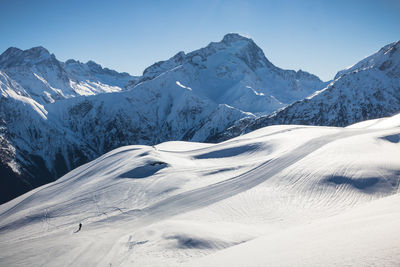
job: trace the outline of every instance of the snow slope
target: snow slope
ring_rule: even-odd
[[[359,265],[397,266],[400,262],[400,237],[397,227],[400,220],[399,199],[400,165],[399,116],[380,120],[381,127],[358,126],[345,128],[301,126],[275,126],[267,127],[222,143],[212,144],[185,142],[168,142],[153,146],[129,146],[118,148],[70,172],[53,183],[38,188],[0,206],[0,260],[4,265],[19,266],[27,265],[44,266],[175,266],[182,264],[189,266],[234,266],[297,265],[310,266]],[[76,233],[79,222],[83,224],[82,230]]]
[[[391,116],[400,112],[400,41],[398,41],[387,45],[374,54],[366,58],[348,69],[338,72],[334,80],[325,88],[302,100],[296,102],[270,115],[264,116],[251,120],[247,119],[237,123],[235,127],[223,134],[228,138],[269,125],[280,124],[299,124],[314,125],[337,126],[347,126],[361,121],[379,118],[386,116]]]
[[[398,227],[400,223],[398,208],[400,204],[400,195],[393,196],[372,202],[350,210],[342,214],[321,220],[285,231],[258,238],[249,242],[222,251],[194,262],[190,262],[187,266],[308,266],[398,266],[400,258],[399,253],[400,245],[398,241]]]

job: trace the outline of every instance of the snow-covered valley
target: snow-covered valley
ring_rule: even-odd
[[[218,144],[187,142],[167,142],[152,146],[125,146],[107,153],[97,159],[75,169],[54,182],[38,188],[0,206],[0,263],[5,266],[137,266],[240,266],[397,266],[400,262],[400,208],[399,186],[400,180],[400,115],[359,123],[345,128],[292,125],[267,127]],[[79,223],[84,225],[78,232]]]

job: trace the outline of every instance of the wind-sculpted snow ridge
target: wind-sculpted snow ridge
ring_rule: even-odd
[[[0,55],[0,82],[1,88],[0,117],[4,122],[2,139],[6,142],[3,154],[13,155],[12,159],[7,157],[7,162],[13,162],[12,169],[8,163],[1,163],[0,172],[11,173],[6,180],[0,180],[0,185],[8,193],[0,196],[0,204],[28,190],[56,179],[72,169],[118,147],[133,144],[152,145],[169,140],[182,140],[215,142],[215,137],[241,118],[255,118],[255,113],[269,113],[291,102],[302,98],[323,87],[324,83],[314,75],[301,71],[282,70],[276,67],[266,59],[263,52],[252,40],[236,34],[228,34],[219,42],[212,43],[206,47],[187,54],[181,52],[169,60],[157,63],[145,70],[142,77],[135,77],[104,68],[91,61],[84,63],[75,60],[59,61],[43,47],[21,50],[17,48],[10,48]],[[14,152],[8,153],[10,145]],[[25,185],[22,191],[20,183]]]
[[[400,222],[399,199],[400,168],[399,115],[345,128],[301,126],[292,125],[267,127],[222,143],[212,144],[177,141],[163,143],[153,146],[127,146],[116,149],[70,172],[54,182],[36,189],[0,206],[0,257],[3,264],[9,266],[21,265],[48,266],[66,265],[83,266],[222,266],[294,266],[331,266],[344,265],[367,266],[398,266],[400,262],[400,241],[398,227]],[[79,222],[84,226],[77,232]]]
[[[400,40],[382,48],[378,52],[347,69],[339,72],[336,76],[334,81],[330,83],[327,87],[302,100],[296,102],[283,109],[276,111],[272,115],[262,116],[252,120],[247,119],[238,123],[219,136],[219,140],[227,139],[268,125],[281,124],[299,124],[314,125],[337,126],[346,126],[361,121],[394,115],[400,112]]]

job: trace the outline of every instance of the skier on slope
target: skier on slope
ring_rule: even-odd
[[[82,223],[79,223],[79,228],[77,232],[81,230],[82,226]]]

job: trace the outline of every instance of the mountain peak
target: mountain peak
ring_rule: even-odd
[[[298,79],[312,80],[318,83],[321,82],[319,78],[306,72],[302,71],[296,72],[291,70],[291,74],[273,65],[266,57],[262,50],[252,39],[243,36],[237,33],[228,33],[218,42],[210,42],[207,46],[188,53],[180,52],[167,60],[157,62],[145,69],[139,83],[148,80],[152,79],[166,72],[174,69],[180,66],[184,68],[195,68],[199,71],[207,69],[214,73],[219,73],[217,79],[223,79],[222,77],[229,72],[232,74],[236,73],[237,77],[242,76],[238,73],[238,69],[246,66],[252,71],[258,71],[264,68],[264,72],[272,73],[279,76],[292,76]],[[242,69],[242,74],[249,70]],[[283,79],[289,79],[288,77]],[[243,64],[243,66],[238,65]]]
[[[8,49],[3,52],[0,56],[7,55],[11,54],[18,53],[22,52],[22,50],[16,47],[9,47]]]
[[[49,54],[50,56],[50,52],[47,49],[42,46],[37,46],[32,48],[31,48],[24,51],[25,52],[33,53],[42,54]]]
[[[253,42],[252,39],[245,37],[237,33],[227,33],[223,38],[221,42],[223,43],[230,44],[234,42],[241,41]]]
[[[177,61],[182,61],[184,59],[185,55],[186,55],[184,51],[179,51],[177,54],[172,57],[172,59],[175,59]]]
[[[237,33],[227,33],[223,38],[221,42],[217,43],[212,43],[207,47],[212,48],[209,50],[213,51],[213,48],[217,48],[217,50],[227,50],[233,53],[250,67],[253,71],[260,67],[265,67],[273,69],[277,68],[266,58],[264,53],[260,47],[251,39],[243,36]]]
[[[88,60],[86,64],[91,70],[95,71],[99,71],[103,70],[103,67],[99,64],[91,60],[89,60],[89,62]]]
[[[45,48],[41,46],[37,46],[23,51],[25,57],[31,59],[35,60],[37,62],[51,59],[52,58],[52,54]]]
[[[39,62],[50,60],[53,58],[55,59],[54,55],[50,54],[50,52],[45,48],[41,46],[37,46],[29,49],[24,50],[18,49],[20,48],[12,47],[8,48],[5,52],[0,55],[0,67],[4,68],[23,65],[30,65],[35,64]]]
[[[364,71],[372,69],[378,69],[386,73],[391,76],[400,77],[400,40],[395,42],[394,42],[384,46],[377,52],[367,57],[355,64],[341,71],[336,74],[335,79],[336,79],[345,74],[348,74],[352,72]]]
[[[24,51],[20,49],[15,47],[9,47],[8,49],[3,52],[0,56],[0,66],[4,66],[9,60],[15,57],[18,57]]]
[[[382,53],[385,54],[390,53],[392,54],[396,52],[400,47],[400,40],[397,41],[392,43],[391,43],[381,48],[378,53]]]

